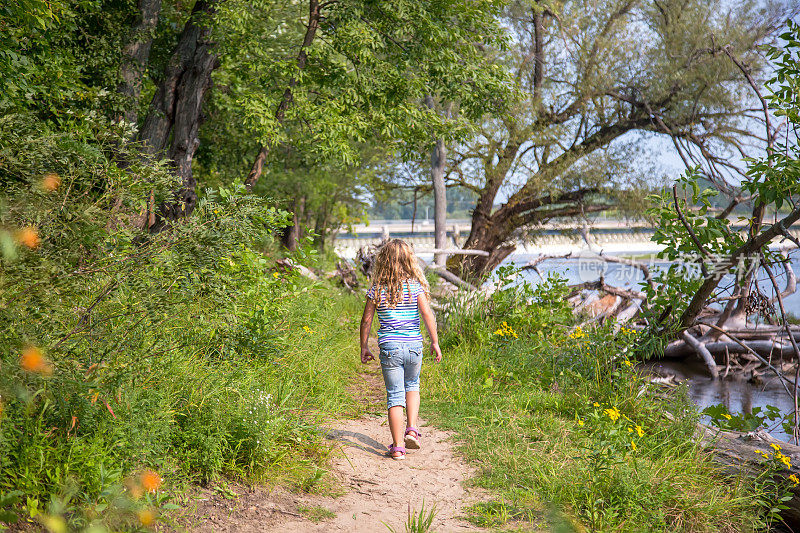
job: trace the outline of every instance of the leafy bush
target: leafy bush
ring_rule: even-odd
[[[274,231],[285,223],[285,214],[241,190],[206,190],[193,216],[154,236],[136,229],[152,193],[156,203],[168,199],[174,182],[166,170],[143,162],[106,124],[78,121],[70,132],[51,131],[28,116],[0,118],[0,181],[7,186],[0,207],[0,341],[4,347],[0,360],[0,494],[22,491],[24,499],[7,498],[18,517],[41,522],[66,519],[75,527],[102,522],[121,529],[148,523],[171,505],[165,489],[189,481],[207,482],[222,474],[249,478],[280,477],[311,489],[321,476],[317,466],[324,458],[312,415],[296,415],[298,405],[325,413],[346,408],[347,359],[339,356],[350,339],[339,328],[340,313],[351,306],[347,299],[335,302],[320,288],[274,268],[268,252]],[[136,473],[151,470],[166,478],[162,488],[142,491]]]

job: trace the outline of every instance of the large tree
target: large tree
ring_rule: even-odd
[[[479,117],[493,98],[503,99],[508,87],[504,69],[486,60],[480,49],[503,47],[504,34],[498,23],[501,3],[494,0],[431,0],[423,2],[404,0],[355,0],[332,2],[309,1],[285,6],[286,22],[279,40],[246,40],[235,35],[262,35],[269,31],[262,20],[250,17],[238,22],[225,32],[222,73],[233,88],[230,93],[220,95],[219,109],[238,114],[244,135],[258,142],[245,183],[248,188],[272,194],[274,189],[260,182],[268,164],[283,164],[290,153],[305,166],[338,164],[350,166],[353,172],[358,172],[362,147],[366,144],[379,145],[402,158],[427,150],[431,134],[448,141],[463,135],[470,120]],[[424,104],[425,96],[456,103],[460,120],[447,120]]]
[[[478,196],[472,219],[472,229],[464,247],[490,252],[489,256],[461,256],[451,259],[449,268],[473,279],[489,272],[514,250],[519,233],[554,218],[581,216],[617,205],[615,194],[628,189],[641,164],[632,160],[643,137],[634,134],[650,132],[670,137],[688,164],[704,161],[708,176],[715,179],[726,169],[736,171],[725,156],[745,152],[755,105],[744,75],[725,51],[756,72],[763,62],[756,47],[772,37],[786,12],[778,7],[763,6],[750,0],[727,2],[719,0],[569,0],[565,2],[517,1],[508,10],[505,17],[514,37],[514,45],[501,59],[513,72],[516,86],[523,95],[513,112],[493,115],[474,139],[452,151],[447,182],[473,190]]]

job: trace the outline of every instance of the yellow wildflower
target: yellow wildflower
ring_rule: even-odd
[[[612,421],[617,421],[620,417],[621,415],[619,411],[616,407],[614,407],[610,409],[605,409],[604,412]]]
[[[600,404],[598,402],[594,402],[593,405],[595,407],[600,407]]]
[[[789,476],[789,478],[793,483],[795,486],[799,484],[800,483],[800,479],[794,474],[793,474]]]
[[[583,425],[584,427],[584,421],[582,419],[578,419],[578,425],[582,427]]]
[[[500,328],[496,330],[493,334],[498,336],[518,338],[518,334],[508,325],[506,321],[503,321]]]
[[[786,467],[787,468],[791,468],[792,464],[791,463],[791,459],[787,456],[780,453],[779,453],[775,455]]]
[[[631,446],[633,451],[636,451],[637,449],[635,442],[631,441]]]
[[[644,436],[644,433],[642,427],[638,425],[636,425],[635,428],[637,434],[640,438]]]
[[[772,444],[771,442],[770,447],[774,449],[772,450],[779,451],[782,449],[780,445],[773,443]]]
[[[630,427],[627,428],[629,433],[632,433],[634,431],[632,427],[628,426]]]
[[[569,334],[569,338],[576,339],[580,338],[584,336],[584,334],[580,326],[578,326],[573,332]]]
[[[281,276],[280,275],[278,272],[273,272],[273,274],[272,274],[275,279],[277,279]]]
[[[632,363],[628,360],[627,359],[623,361],[623,365],[624,363],[625,365],[630,367],[631,365],[632,367]]]
[[[728,420],[731,420],[732,418],[732,416],[730,414],[724,413],[721,415]]]

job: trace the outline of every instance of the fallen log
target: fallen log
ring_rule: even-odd
[[[605,283],[604,278],[600,277],[598,280],[571,285],[567,286],[572,290],[567,296],[568,298],[583,290],[598,290],[630,300],[640,300],[644,301],[646,299],[646,295],[639,291],[624,289],[612,286]]]
[[[756,477],[764,472],[766,459],[758,452],[775,453],[770,444],[780,445],[780,452],[791,459],[792,466],[775,475],[786,479],[793,474],[800,477],[800,447],[776,439],[764,430],[758,430],[751,432],[742,432],[717,429],[703,424],[697,424],[697,436],[702,447],[711,453],[712,460],[721,466],[726,475]],[[800,531],[800,486],[791,487],[793,499],[784,503],[788,508],[781,513],[781,518],[790,531]]]
[[[769,355],[778,356],[782,358],[793,354],[793,346],[778,342],[779,338],[775,340],[743,340],[743,344],[760,355],[769,356]],[[734,341],[715,341],[703,343],[708,352],[713,355],[726,353],[726,349],[729,353],[746,353],[749,351],[738,343]],[[668,358],[678,358],[687,356],[695,351],[694,347],[690,344],[683,338],[671,342],[665,347],[663,355]]]
[[[336,270],[327,277],[334,278],[347,289],[354,292],[360,285],[355,269],[345,260],[341,260],[336,262]]]

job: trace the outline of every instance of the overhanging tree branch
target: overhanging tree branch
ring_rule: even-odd
[[[321,8],[319,0],[309,0],[309,14],[307,27],[296,62],[298,71],[305,69],[308,57],[307,50],[314,41],[321,17]],[[252,190],[263,172],[263,167],[270,150],[270,145],[264,145],[260,149],[254,161],[250,171],[244,182],[247,190]],[[293,91],[298,82],[296,74],[290,80],[275,111],[275,119],[280,126],[283,122],[286,112],[293,102]]]

